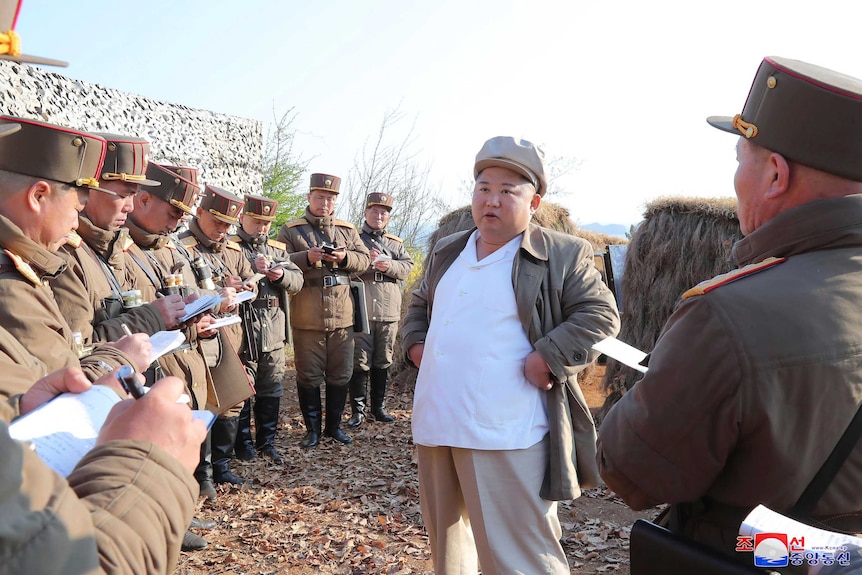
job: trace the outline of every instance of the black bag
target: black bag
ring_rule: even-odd
[[[630,555],[631,575],[671,575],[676,574],[685,575],[689,574],[706,575],[764,575],[769,572],[735,560],[713,549],[685,537],[673,533],[667,529],[645,520],[639,518],[632,527],[630,541]],[[745,557],[752,561],[751,554],[742,554],[740,558]]]
[[[633,524],[630,540],[630,553],[631,575],[663,575],[696,573],[700,575],[763,575],[771,571],[738,562],[732,558],[697,542],[650,522],[639,519]],[[862,406],[860,406],[851,422],[825,462],[815,475],[788,515],[796,520],[805,521],[862,435]]]

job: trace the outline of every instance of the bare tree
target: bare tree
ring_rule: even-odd
[[[390,232],[403,238],[407,247],[418,246],[433,227],[436,217],[446,209],[446,205],[440,198],[439,189],[433,189],[429,182],[430,166],[419,161],[414,138],[415,121],[401,139],[391,138],[390,134],[403,118],[403,114],[397,109],[385,113],[376,137],[372,140],[367,140],[348,174],[346,190],[342,192],[341,208],[351,222],[361,225],[367,194],[373,192],[385,192],[394,196],[392,216],[387,228]]]

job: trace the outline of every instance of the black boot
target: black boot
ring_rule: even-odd
[[[192,532],[187,530],[183,538],[181,545],[181,549],[184,551],[192,551],[203,550],[208,546],[208,542],[202,537]]]
[[[352,412],[351,418],[348,421],[348,426],[354,428],[358,427],[365,421],[366,391],[369,376],[367,371],[354,370],[353,374],[349,383],[349,389]]]
[[[237,435],[234,448],[236,458],[245,461],[250,461],[255,459],[257,455],[252,439],[251,432],[251,415],[252,409],[251,405],[252,399],[247,399],[244,403],[242,410],[239,416]],[[256,421],[259,429],[260,424],[260,420],[256,416]],[[257,405],[255,405],[255,412],[257,412]]]
[[[232,473],[228,467],[236,437],[239,417],[222,418],[218,417],[212,428],[212,446],[213,478],[216,483],[228,483],[240,485],[247,483],[245,479],[240,478]]]
[[[322,406],[319,388],[301,386],[297,383],[297,391],[300,408],[302,413],[307,432],[299,445],[306,449],[316,447],[319,443],[321,431],[321,426]]]
[[[272,459],[275,464],[283,464],[284,460],[277,451],[274,446],[274,442],[278,426],[279,414],[280,398],[276,397],[257,397],[255,402],[254,409],[256,425],[256,446],[260,453]]]
[[[326,407],[324,435],[328,436],[343,444],[350,444],[353,440],[340,429],[340,425],[345,407],[348,391],[348,385],[338,387],[326,385]]]
[[[204,441],[201,445],[200,454],[200,461],[194,473],[195,478],[198,480],[200,488],[200,496],[206,498],[208,502],[215,502],[217,495],[213,479],[212,454],[211,449],[212,429],[208,432]]]
[[[384,407],[386,391],[388,386],[388,368],[372,368],[370,389],[371,397],[371,413],[375,420],[382,422],[393,422],[394,418],[390,414],[385,411]]]

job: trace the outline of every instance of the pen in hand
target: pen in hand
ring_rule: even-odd
[[[130,394],[133,398],[138,399],[144,396],[146,392],[143,385],[138,380],[134,369],[128,365],[122,365],[116,372],[116,377],[126,392]]]
[[[133,335],[131,331],[125,323],[121,323],[121,327],[125,335],[130,337]]]

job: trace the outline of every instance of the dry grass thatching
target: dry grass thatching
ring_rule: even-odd
[[[627,250],[623,279],[622,325],[619,339],[645,351],[652,349],[664,324],[671,314],[680,296],[684,291],[702,281],[731,270],[733,266],[730,260],[732,244],[742,238],[737,217],[735,199],[712,199],[671,197],[658,199],[647,206],[643,221],[634,233]],[[640,373],[609,358],[605,378],[608,397],[598,419],[641,377]]]

